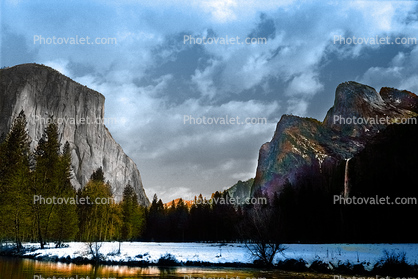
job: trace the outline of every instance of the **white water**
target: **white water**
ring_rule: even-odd
[[[344,198],[347,198],[349,194],[349,183],[348,172],[349,162],[351,158],[347,159],[346,160],[345,170],[344,181]]]

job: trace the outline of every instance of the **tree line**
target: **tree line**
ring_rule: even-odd
[[[41,138],[31,153],[31,143],[26,128],[26,118],[23,110],[14,120],[8,133],[0,138],[0,224],[0,240],[13,241],[18,250],[22,249],[22,242],[39,242],[42,248],[46,243],[55,242],[58,247],[65,241],[82,241],[86,242],[109,241],[188,241],[223,242],[237,241],[257,243],[263,249],[274,251],[279,243],[310,242],[401,242],[405,241],[416,242],[416,233],[408,228],[410,217],[417,212],[417,205],[382,206],[364,205],[360,206],[333,204],[333,196],[342,194],[345,169],[345,161],[324,163],[320,170],[313,166],[306,166],[297,182],[284,184],[280,194],[255,193],[255,197],[265,197],[268,203],[239,205],[214,201],[229,200],[228,192],[215,192],[208,201],[200,195],[189,205],[181,199],[165,205],[155,194],[149,208],[142,207],[132,186],[126,185],[120,202],[95,204],[53,203],[34,203],[34,196],[70,198],[89,198],[91,202],[97,199],[114,198],[111,185],[106,180],[101,167],[94,171],[86,185],[77,190],[71,185],[71,146],[67,141],[61,148],[57,124],[53,121],[46,127]],[[349,161],[348,171],[350,178],[350,195],[359,196],[411,196],[418,197],[415,185],[416,174],[410,171],[418,166],[418,157],[416,141],[418,129],[415,125],[391,125],[361,152]],[[375,230],[379,228],[378,232],[364,234],[365,230]]]
[[[145,240],[166,241],[234,241],[238,239],[236,224],[243,219],[242,209],[236,210],[232,204],[216,203],[212,201],[219,198],[226,199],[226,193],[215,192],[212,196],[211,202],[205,199],[200,194],[198,198],[195,197],[194,201],[190,207],[181,199],[177,202],[173,201],[167,205],[163,204],[162,200],[157,198],[157,195],[154,195],[151,205],[147,213],[147,225],[143,236]]]

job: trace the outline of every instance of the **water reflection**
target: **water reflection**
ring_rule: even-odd
[[[96,266],[88,264],[74,264],[58,263],[44,262],[27,259],[9,258],[0,257],[0,270],[1,278],[20,279],[26,279],[28,278],[35,279],[59,277],[73,277],[79,279],[83,278],[87,279],[87,275],[90,279],[103,278],[131,278],[158,277],[167,278],[171,275],[176,273],[176,268],[166,269],[168,268],[149,267],[145,268],[122,266],[104,266],[100,265]]]
[[[210,278],[246,279],[295,278],[333,278],[332,276],[315,274],[282,272],[275,270],[264,270],[245,268],[199,267],[142,267],[90,265],[91,264],[75,264],[44,262],[27,259],[0,257],[0,279],[56,279],[60,278],[65,279],[71,278],[76,279],[123,279],[146,278],[180,278],[185,279]]]

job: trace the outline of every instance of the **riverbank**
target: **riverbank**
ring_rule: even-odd
[[[62,248],[54,248],[52,243],[45,249],[40,249],[38,244],[28,243],[24,244],[24,252],[16,253],[9,247],[3,246],[1,251],[2,255],[15,256],[48,262],[57,262],[81,264],[119,265],[132,266],[179,266],[253,268],[262,268],[243,244],[235,243],[164,243],[142,242],[113,242],[95,243],[91,246],[85,243],[73,242]],[[283,253],[275,256],[273,269],[297,272],[310,272],[349,275],[372,275],[413,276],[418,277],[418,244],[284,244],[287,248]]]

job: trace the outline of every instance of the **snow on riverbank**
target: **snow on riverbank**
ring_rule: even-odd
[[[216,264],[235,263],[251,263],[254,261],[246,247],[242,244],[230,243],[226,244],[214,243],[169,243],[147,242],[124,242],[120,243],[120,254],[118,253],[119,247],[119,242],[104,242],[99,251],[104,257],[106,261],[118,262],[122,263],[131,262],[142,262],[157,263],[159,259],[168,253],[174,256],[177,261],[184,263],[188,261],[193,262],[207,262]],[[383,256],[384,251],[406,252],[406,259],[409,264],[418,264],[418,244],[285,244],[286,248],[284,255],[278,254],[275,259],[276,264],[279,260],[290,259],[297,259],[301,258],[311,264],[314,260],[335,263],[348,261],[353,264],[364,263],[371,267]],[[36,249],[26,253],[25,256],[30,256],[36,259],[55,258],[65,258],[69,257],[72,259],[78,258],[91,259],[86,243],[72,242],[65,248]],[[25,244],[26,248],[38,248],[40,245],[32,244]]]

